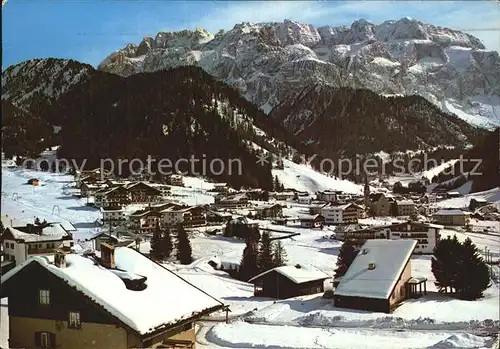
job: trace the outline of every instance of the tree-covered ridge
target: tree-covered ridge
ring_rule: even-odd
[[[446,114],[420,96],[385,97],[368,90],[313,85],[306,88],[297,96],[286,101],[273,110],[272,117],[281,122],[303,142],[315,141],[317,147],[323,150],[321,155],[328,157],[376,152],[382,150],[389,152],[443,145],[462,147],[469,143],[475,144],[483,132],[471,126],[454,116]]]

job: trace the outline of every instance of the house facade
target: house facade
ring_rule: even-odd
[[[324,191],[321,191],[316,194],[318,200],[329,202],[336,202],[337,200],[337,196],[340,192],[328,190]]]
[[[159,212],[154,211],[150,210],[144,210],[142,211],[137,211],[129,216],[129,228],[133,233],[138,234],[153,233],[159,223],[161,226],[163,215]]]
[[[450,210],[441,210],[433,214],[433,218],[436,223],[441,224],[447,226],[465,226],[468,224],[470,217],[470,213],[466,212],[456,209],[452,209]]]
[[[52,223],[44,227],[28,224],[27,226],[7,227],[0,236],[0,240],[2,247],[5,262],[10,261],[13,267],[22,263],[32,256],[43,255],[51,255],[57,249],[69,250],[73,244],[73,240],[72,235],[68,232],[58,223]]]
[[[401,201],[396,201],[397,209],[398,216],[416,216],[418,212],[416,204],[413,201],[409,200],[399,200]]]
[[[108,226],[117,226],[126,222],[126,219],[125,210],[120,207],[114,208],[102,208],[102,206],[100,210],[101,214],[101,220],[103,225]]]
[[[334,301],[335,307],[347,308],[389,313],[407,298],[420,296],[423,291],[416,289],[415,284],[424,286],[423,294],[426,292],[425,287],[426,279],[416,280],[411,276],[411,256],[416,245],[416,241],[410,240],[399,241],[383,240],[368,240],[362,247],[346,273],[341,279],[334,292]]]
[[[8,297],[9,331],[9,348],[124,348],[196,348],[194,324],[200,317],[222,309],[223,304],[132,249],[121,247],[116,252],[101,251],[102,258],[56,252],[53,264],[40,257],[32,258],[21,266],[2,276],[1,297]],[[150,266],[140,270],[132,265],[126,267],[126,274],[122,270],[125,256],[143,266]],[[198,302],[185,302],[174,296],[176,291]],[[156,280],[154,284],[145,285],[145,280]],[[77,276],[83,274],[90,275],[84,279]],[[177,309],[173,314],[171,308]]]
[[[282,299],[324,292],[324,282],[329,276],[316,268],[311,266],[302,266],[298,264],[294,266],[284,266],[275,268],[260,274],[252,278],[247,282],[254,284],[254,296],[268,297]]]
[[[444,227],[440,225],[423,223],[409,221],[402,223],[396,223],[389,225],[368,228],[359,230],[347,231],[342,235],[343,240],[348,240],[359,246],[360,246],[368,240],[406,240],[408,239],[417,241],[414,253],[419,254],[432,254],[435,247],[440,238],[441,229]],[[337,239],[341,240],[341,236],[337,234]]]
[[[282,215],[282,206],[279,204],[270,204],[268,205],[264,205],[256,209],[256,213],[259,218],[274,218],[281,217]]]

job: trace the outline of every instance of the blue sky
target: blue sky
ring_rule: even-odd
[[[236,23],[279,21],[289,19],[317,26],[324,25],[349,25],[352,21],[361,18],[377,23],[390,19],[399,19],[406,16],[434,24],[463,30],[480,38],[488,49],[500,51],[500,5],[494,1],[388,1],[384,2],[372,1],[340,2],[318,1],[286,1],[282,2],[260,1],[197,1],[123,0],[119,1],[79,0],[9,0],[3,6],[2,12],[3,54],[2,70],[8,66],[27,59],[53,57],[74,59],[94,65],[99,64],[109,53],[130,43],[139,43],[144,36],[149,35],[154,37],[158,31],[171,31],[201,27],[213,33],[220,29],[231,29]]]

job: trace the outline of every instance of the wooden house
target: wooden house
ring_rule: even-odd
[[[9,329],[9,348],[70,348],[74,349],[103,348],[125,349],[130,348],[196,348],[195,322],[203,316],[224,309],[224,305],[219,301],[173,272],[149,259],[134,249],[102,243],[100,256],[71,254],[56,252],[53,263],[42,257],[34,257],[3,275],[1,279],[1,297],[8,297]]]
[[[303,228],[322,228],[324,224],[325,220],[323,216],[321,214],[318,214],[314,215],[302,215],[299,217],[300,225]]]
[[[271,204],[263,205],[259,207],[256,208],[256,216],[260,218],[274,218],[281,217],[283,212],[282,207],[281,205],[276,203],[277,204]]]
[[[158,202],[162,196],[162,192],[158,189],[152,187],[143,182],[138,182],[126,186],[126,188],[130,194],[131,203],[135,204],[140,203],[149,203]]]
[[[151,210],[139,210],[129,215],[129,227],[132,232],[136,234],[153,233],[156,228],[157,224],[162,225],[163,214],[159,212]]]
[[[447,226],[466,226],[469,221],[471,213],[467,212],[457,209],[443,209],[433,214],[433,218],[436,223],[441,224]]]
[[[254,284],[254,295],[257,296],[283,299],[305,295],[320,293],[324,291],[324,281],[330,277],[320,270],[310,265],[297,265],[293,266],[285,266],[277,267],[262,273],[252,278],[248,282]]]
[[[339,307],[389,313],[407,298],[417,297],[426,292],[425,285],[426,279],[420,279],[412,278],[411,271],[411,257],[417,242],[413,240],[368,240],[362,247],[346,273],[340,280],[334,292],[334,306]]]
[[[386,196],[382,193],[373,193],[375,194],[370,194],[370,208],[374,216],[389,216],[390,212],[390,202]]]

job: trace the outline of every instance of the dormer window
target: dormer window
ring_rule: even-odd
[[[42,305],[50,305],[50,290],[46,290],[42,289],[40,290],[39,291],[39,304]]]

